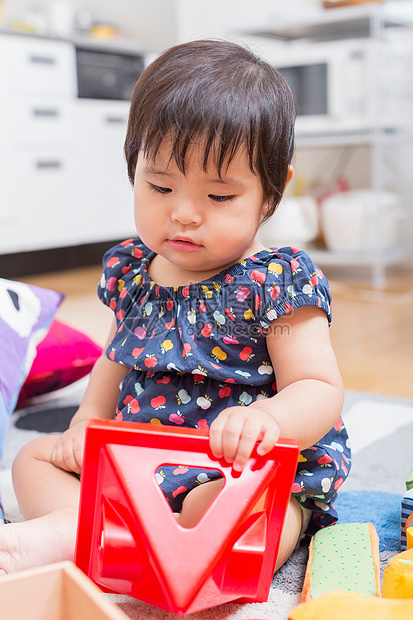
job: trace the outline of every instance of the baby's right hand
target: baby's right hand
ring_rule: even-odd
[[[57,440],[51,456],[51,461],[55,466],[67,471],[80,474],[83,460],[83,454],[85,439],[86,421],[82,421],[75,424],[63,433]]]

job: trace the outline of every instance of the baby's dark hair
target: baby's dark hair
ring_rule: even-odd
[[[279,72],[267,62],[240,45],[226,41],[201,40],[178,45],[167,50],[145,69],[135,86],[132,97],[125,146],[129,178],[133,185],[138,156],[141,150],[146,158],[155,159],[160,146],[166,137],[172,142],[172,156],[180,171],[185,174],[185,159],[189,147],[196,142],[204,148],[203,165],[205,172],[212,157],[220,176],[224,165],[228,166],[240,147],[246,147],[251,171],[259,175],[269,207],[265,220],[273,214],[283,194],[294,149],[294,129],[296,106],[292,92]]]

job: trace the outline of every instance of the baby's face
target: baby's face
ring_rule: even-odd
[[[213,163],[204,171],[202,165],[203,149],[193,146],[187,155],[185,175],[179,170],[173,157],[171,160],[167,144],[162,144],[155,161],[148,160],[141,154],[138,159],[135,176],[134,195],[135,222],[139,236],[147,246],[175,267],[175,271],[180,269],[193,274],[193,282],[202,279],[198,276],[203,273],[207,277],[263,248],[254,239],[266,207],[266,203],[260,178],[251,171],[247,154],[243,149],[237,153],[228,167],[224,166],[220,177]]]

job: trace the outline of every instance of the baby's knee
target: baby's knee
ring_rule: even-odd
[[[296,498],[292,497],[289,502],[281,535],[275,570],[276,571],[281,567],[290,556],[296,547],[301,533],[303,518],[302,512],[299,504]]]
[[[219,478],[200,485],[190,491],[184,500],[181,513],[177,517],[178,522],[182,527],[189,528],[195,526],[212,502],[224,484],[224,478]]]

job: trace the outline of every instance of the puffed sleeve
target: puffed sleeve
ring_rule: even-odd
[[[104,254],[102,262],[103,268],[97,291],[99,299],[113,310],[117,311],[120,296],[122,296],[135,275],[139,270],[142,260],[149,252],[148,248],[138,239],[129,239],[113,247]]]
[[[321,308],[326,314],[330,325],[332,320],[331,311],[331,295],[327,280],[323,273],[312,261],[304,251],[286,247],[271,252],[264,264],[257,264],[249,274],[254,283],[256,295],[260,301],[256,301],[255,319],[263,329],[267,329],[272,322],[281,316],[303,306],[313,306]]]

